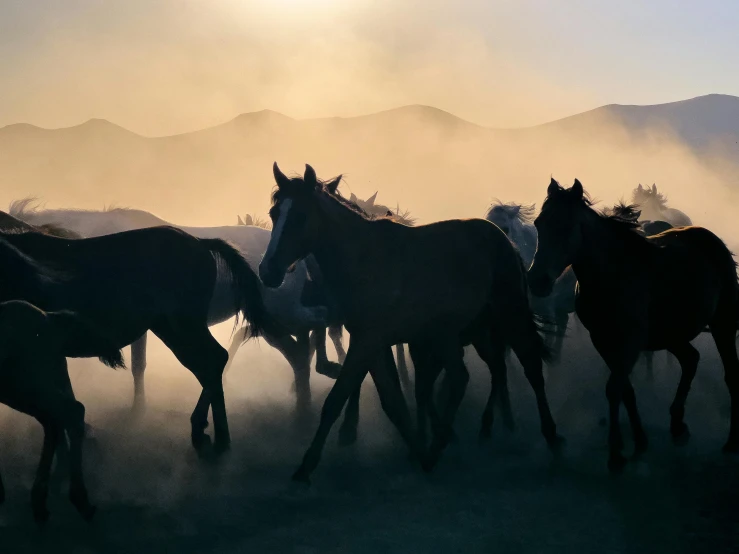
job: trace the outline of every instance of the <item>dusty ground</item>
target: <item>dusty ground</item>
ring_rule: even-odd
[[[728,428],[726,391],[710,338],[696,340],[704,356],[686,409],[693,436],[687,446],[676,448],[669,439],[667,410],[678,379],[677,369],[665,367],[666,354],[656,356],[657,378],[653,385],[645,381],[643,365],[635,368],[634,383],[651,443],[648,455],[615,478],[606,473],[606,430],[598,421],[607,414],[604,389],[606,371],[589,347],[569,346],[563,364],[548,371],[548,389],[554,414],[568,445],[559,459],[552,458],[539,435],[533,397],[517,365],[510,370],[518,430],[510,435],[496,422],[493,443],[477,445],[477,428],[487,389],[487,373],[473,353],[467,355],[473,378],[456,426],[461,442],[450,448],[433,475],[424,475],[407,463],[405,449],[382,413],[371,383],[365,383],[359,445],[340,450],[334,432],[310,489],[294,488],[289,479],[312,435],[292,426],[291,373],[286,363],[265,344],[245,346],[227,380],[227,397],[234,447],[215,467],[201,464],[190,449],[188,415],[198,395],[195,379],[154,339],[147,380],[151,408],[142,422],[131,426],[127,413],[132,387],[129,372],[114,372],[93,361],[75,361],[71,369],[75,388],[88,409],[88,420],[98,428],[96,443],[86,445],[87,485],[100,510],[93,524],[85,524],[71,508],[63,491],[51,496],[52,518],[42,531],[31,521],[29,492],[41,443],[41,429],[32,419],[0,409],[0,464],[8,491],[7,501],[0,509],[0,551],[9,553],[250,552],[403,552],[557,552],[568,553],[739,552],[738,460],[719,453]],[[317,414],[330,382],[322,377],[313,379]],[[226,343],[229,327],[221,326],[216,335]]]

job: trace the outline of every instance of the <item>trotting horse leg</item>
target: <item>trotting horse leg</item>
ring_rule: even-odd
[[[314,330],[312,334],[315,340],[316,352],[316,372],[332,379],[336,379],[341,370],[341,365],[337,363],[329,361],[326,350],[326,327],[322,327]]]
[[[292,480],[308,483],[310,482],[310,476],[319,463],[322,451],[331,428],[340,415],[348,398],[354,390],[360,386],[370,367],[374,363],[378,363],[379,346],[372,341],[364,341],[354,338],[349,348],[343,369],[333,386],[326,399],[322,409],[320,423],[312,442],[305,454],[302,463],[293,476]]]
[[[43,427],[44,431],[44,435],[42,451],[31,494],[31,501],[33,514],[34,518],[37,523],[44,523],[48,520],[49,514],[47,507],[47,503],[49,480],[50,473],[59,434],[59,430],[48,415],[36,417]]]
[[[494,406],[496,398],[503,392],[498,389],[502,385],[508,385],[504,381],[507,370],[505,362],[505,355],[506,351],[505,344],[501,341],[495,341],[486,333],[474,341],[473,345],[481,359],[488,365],[491,379],[491,389],[482,418],[479,436],[481,440],[490,438],[492,433],[492,429],[494,417]]]
[[[145,412],[146,406],[146,400],[144,378],[146,366],[147,333],[145,332],[142,336],[131,344],[131,370],[134,381],[134,396],[132,412],[135,417],[140,417]]]
[[[439,344],[433,348],[441,357],[443,365],[448,376],[449,386],[448,402],[444,408],[442,417],[443,429],[441,433],[436,433],[429,449],[429,466],[433,467],[449,442],[454,420],[458,409],[464,396],[469,378],[469,373],[463,361],[463,348],[459,343],[458,336],[444,344]]]
[[[635,447],[635,456],[647,451],[648,441],[637,407],[635,393],[632,385],[627,377],[623,393],[622,399],[629,418],[631,428]]]
[[[670,429],[673,441],[678,442],[683,442],[687,440],[689,436],[689,429],[684,421],[685,405],[692,383],[697,371],[697,367],[700,359],[700,355],[697,349],[688,342],[667,350],[676,357],[681,367],[681,375],[675,397],[670,409],[671,422]]]
[[[404,346],[401,342],[395,346],[397,357],[397,371],[403,390],[410,391],[411,387],[409,372],[407,365]]]
[[[415,380],[416,430],[420,446],[424,448],[428,445],[427,434],[427,415],[431,418],[434,431],[440,430],[441,422],[433,402],[433,391],[436,380],[443,367],[434,357],[430,355],[422,345],[409,344],[409,352],[415,366]]]
[[[334,345],[337,355],[339,364],[343,365],[344,361],[346,357],[346,352],[343,346],[343,326],[341,325],[328,326],[328,333]]]
[[[223,372],[224,376],[225,376],[231,367],[236,354],[249,335],[250,331],[250,326],[246,324],[234,332],[231,343],[228,349],[228,360]]]
[[[712,322],[710,328],[724,367],[724,375],[726,384],[729,391],[731,403],[730,429],[728,438],[723,448],[724,452],[729,453],[739,452],[739,361],[736,348],[736,325],[735,320],[730,314],[721,321]]]
[[[263,337],[268,344],[278,350],[286,359],[290,365],[294,373],[294,382],[293,386],[296,394],[297,402],[296,410],[299,422],[310,411],[311,403],[310,374],[310,363],[309,352],[306,352],[305,342],[309,342],[308,333],[302,333],[297,341],[289,335],[278,336],[264,333]]]
[[[192,444],[199,453],[203,453],[203,449],[209,442],[209,438],[205,431],[207,424],[208,407],[212,405],[214,429],[214,447],[217,454],[230,448],[230,438],[222,382],[222,373],[227,360],[227,351],[212,337],[205,321],[174,320],[166,323],[157,324],[152,330],[174,354],[180,362],[194,374],[204,389],[191,416]]]
[[[545,383],[543,377],[543,366],[539,339],[537,330],[533,325],[525,323],[510,335],[510,344],[523,368],[524,373],[534,392],[540,417],[541,431],[551,449],[558,449],[564,440],[556,433],[556,426],[552,416],[545,390]]]

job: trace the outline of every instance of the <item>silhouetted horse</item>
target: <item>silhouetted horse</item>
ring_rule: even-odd
[[[667,200],[666,196],[658,191],[655,183],[651,186],[643,187],[640,183],[632,195],[632,203],[638,206],[641,212],[640,219],[647,221],[662,221],[670,223],[673,227],[692,226],[692,221],[686,214],[679,210],[667,207]]]
[[[685,402],[698,365],[699,353],[690,343],[708,324],[723,363],[726,381],[731,397],[731,425],[725,451],[739,451],[739,363],[735,343],[739,310],[739,286],[733,257],[722,241],[708,230],[697,227],[670,230],[650,238],[639,235],[636,224],[617,215],[608,216],[596,213],[579,180],[567,191],[552,179],[540,214],[535,222],[538,232],[538,249],[528,278],[532,293],[544,296],[550,293],[554,280],[571,264],[578,279],[576,310],[583,325],[589,330],[593,344],[612,372],[605,390],[610,410],[609,469],[620,470],[626,461],[622,454],[623,443],[619,425],[619,408],[622,400],[630,418],[637,454],[647,448],[647,439],[637,410],[636,397],[628,377],[641,351],[666,349],[678,359],[683,372],[671,410],[671,434],[676,441],[688,438],[688,428],[684,421]]]
[[[325,323],[325,307],[307,308],[300,303],[300,296],[307,279],[306,265],[299,262],[286,280],[285,284],[277,290],[261,290],[265,306],[271,318],[280,323],[279,328],[264,329],[263,338],[283,354],[294,370],[298,409],[301,414],[310,406],[311,400],[309,365],[310,361],[308,333],[312,329]],[[68,209],[42,210],[35,207],[33,197],[11,203],[11,215],[34,225],[57,224],[76,231],[85,237],[97,237],[130,230],[171,225],[147,211],[125,208],[115,208],[103,211]],[[222,239],[234,244],[253,267],[257,266],[268,244],[270,232],[257,226],[234,225],[215,227],[191,227],[175,226],[193,236],[204,239]],[[131,366],[134,383],[133,413],[142,413],[145,407],[146,332],[131,345]],[[229,280],[218,278],[208,312],[208,325],[214,325],[235,316],[233,290]],[[239,348],[249,336],[249,327],[243,327],[235,332],[230,347],[227,369]]]
[[[60,272],[66,277],[50,284],[32,280],[20,287],[16,281],[0,280],[0,301],[16,299],[25,300],[47,311],[71,310],[106,332],[117,349],[126,346],[151,329],[185,366],[190,369],[204,388],[191,419],[193,444],[199,451],[210,439],[205,433],[209,406],[212,402],[216,452],[228,448],[230,441],[222,383],[222,371],[227,359],[227,353],[208,331],[208,312],[217,278],[229,280],[233,289],[233,312],[242,313],[257,335],[268,320],[260,293],[258,278],[237,250],[219,239],[198,239],[172,227],[158,227],[87,239],[62,239],[31,231],[20,233],[0,232],[0,265],[6,273],[12,270],[12,261],[20,252]],[[63,353],[70,357],[96,357],[100,355],[94,348],[81,344]]]
[[[547,345],[551,350],[554,360],[559,360],[568,327],[570,314],[574,311],[574,293],[576,280],[570,268],[556,282],[551,294],[545,298],[532,298],[531,302],[534,312],[550,323],[553,327],[553,332],[549,334],[552,339],[547,341]],[[526,205],[496,201],[488,209],[485,218],[500,227],[516,246],[521,254],[524,264],[527,269],[531,266],[536,249],[537,237],[536,229],[532,223],[535,213],[535,205]]]
[[[49,515],[46,505],[50,472],[58,439],[63,439],[65,430],[70,438],[70,500],[84,518],[90,521],[96,509],[90,504],[83,477],[82,454],[82,440],[84,436],[84,406],[76,400],[70,383],[65,355],[69,352],[90,350],[100,355],[101,361],[110,367],[125,367],[119,350],[101,331],[72,312],[44,312],[29,303],[21,301],[0,302],[0,403],[36,418],[44,429],[43,449],[31,495],[34,518],[41,523],[47,520]],[[0,477],[0,503],[4,502],[4,488]],[[39,271],[40,266],[32,265],[25,270],[33,273]],[[44,278],[44,269],[36,278]]]
[[[344,366],[323,407],[319,428],[293,479],[306,482],[319,461],[327,435],[350,395],[360,386],[368,371],[372,375],[385,411],[425,469],[430,471],[447,443],[456,411],[463,397],[469,376],[462,360],[462,344],[475,339],[486,341],[496,354],[496,366],[504,365],[503,351],[509,343],[520,358],[537,396],[543,433],[552,447],[559,442],[543,388],[542,361],[545,349],[529,306],[524,268],[515,249],[500,229],[483,220],[449,221],[415,227],[402,226],[387,219],[372,220],[329,191],[309,165],[303,178],[288,179],[275,164],[273,169],[277,185],[270,214],[274,226],[270,243],[259,270],[265,286],[279,287],[289,266],[312,252],[343,313],[351,339]],[[439,366],[450,374],[450,395],[442,418],[443,432],[435,435],[428,457],[421,437],[415,437],[390,348],[397,343],[408,343],[416,371],[416,394],[418,414],[425,414]]]

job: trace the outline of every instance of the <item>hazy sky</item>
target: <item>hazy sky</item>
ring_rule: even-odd
[[[146,135],[170,134],[216,124],[243,112],[270,108],[298,118],[334,115],[355,115],[413,103],[430,104],[483,124],[502,127],[535,124],[608,103],[660,103],[715,92],[739,95],[739,74],[735,66],[739,48],[739,4],[730,1],[540,0],[85,0],[1,0],[0,5],[0,125],[22,121],[50,127],[72,125],[93,117],[107,119]]]

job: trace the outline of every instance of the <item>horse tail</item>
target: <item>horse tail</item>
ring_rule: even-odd
[[[61,344],[63,352],[69,357],[87,357],[86,354],[93,353],[107,366],[114,369],[126,367],[121,351],[110,338],[93,325],[85,318],[73,312],[66,311],[47,312],[47,317],[53,329],[54,334]]]
[[[265,328],[271,324],[271,319],[263,302],[261,281],[242,254],[234,247],[222,239],[199,239],[208,249],[216,262],[219,277],[228,276],[231,282],[234,299],[234,310],[236,314],[236,325],[239,320],[239,313],[250,324],[251,330],[248,337],[257,337],[262,334]]]
[[[522,257],[518,249],[512,248],[518,271],[518,278],[514,285],[517,288],[515,306],[511,306],[514,311],[524,318],[524,325],[528,328],[530,344],[528,348],[533,348],[534,354],[544,362],[550,362],[553,358],[553,353],[544,340],[544,336],[548,334],[554,334],[554,324],[544,317],[535,313],[531,305],[527,276],[527,271]]]

